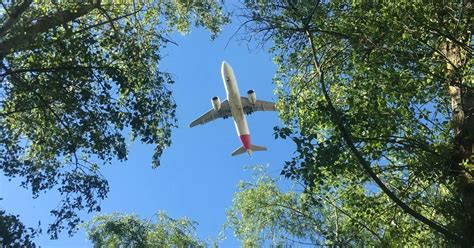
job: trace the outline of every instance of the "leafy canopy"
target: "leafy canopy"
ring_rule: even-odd
[[[19,216],[15,215],[7,214],[4,210],[0,210],[0,245],[3,247],[18,247],[22,246],[31,247],[35,247],[33,239],[40,231],[32,228],[28,228],[19,220]]]
[[[163,212],[159,212],[155,223],[145,220],[140,220],[137,216],[115,213],[108,215],[99,215],[94,217],[92,221],[84,223],[88,239],[92,241],[94,247],[165,247],[204,247],[205,243],[196,237],[195,228],[197,223],[187,218],[174,219],[169,217]]]
[[[62,196],[59,206],[50,212],[57,218],[48,228],[53,238],[57,238],[57,232],[66,227],[71,235],[79,222],[77,210],[100,211],[100,200],[105,198],[109,189],[106,179],[100,173],[100,165],[128,159],[127,142],[137,140],[147,144],[154,144],[153,167],[159,166],[159,158],[165,148],[171,144],[171,129],[176,126],[175,105],[168,87],[173,81],[169,74],[160,70],[160,50],[171,42],[166,35],[173,31],[189,32],[191,25],[206,27],[215,35],[228,18],[221,12],[221,2],[212,0],[196,1],[129,1],[121,2],[93,0],[87,1],[38,1],[27,0],[2,3],[0,15],[0,170],[8,177],[21,177],[23,187],[31,189],[35,198],[42,192],[56,188]]]
[[[473,243],[473,168],[459,158],[467,153],[458,144],[458,140],[472,140],[473,126],[466,125],[473,115],[473,108],[465,107],[464,138],[454,132],[452,103],[459,100],[450,97],[447,89],[459,88],[466,98],[463,103],[469,101],[474,84],[472,77],[472,14],[472,4],[464,2],[431,3],[407,1],[256,1],[244,1],[245,7],[241,14],[245,21],[245,39],[256,40],[262,45],[269,44],[278,68],[275,80],[279,97],[278,108],[286,127],[276,129],[276,136],[292,139],[297,146],[297,155],[285,164],[283,175],[303,183],[307,192],[322,197],[332,195],[337,206],[355,214],[358,221],[370,227],[375,232],[359,239],[368,244],[380,238],[392,237],[395,244],[420,244],[427,237],[438,240],[440,233],[449,242]]]
[[[234,196],[232,204],[228,211],[225,227],[233,230],[235,237],[239,239],[244,247],[259,247],[272,245],[276,247],[298,247],[302,245],[318,246],[359,247],[363,246],[376,247],[398,244],[402,246],[416,246],[422,243],[429,246],[438,246],[444,244],[444,239],[440,236],[432,235],[431,230],[420,223],[411,223],[410,217],[393,211],[393,206],[389,209],[377,209],[390,199],[386,197],[366,197],[366,203],[356,205],[358,198],[364,197],[364,192],[353,189],[350,193],[357,193],[353,195],[348,195],[342,191],[322,192],[315,189],[306,189],[303,183],[294,182],[290,188],[281,186],[289,184],[288,180],[276,179],[271,178],[265,171],[265,167],[257,165],[254,169],[254,180],[239,182],[238,189]],[[408,234],[415,231],[415,235]]]

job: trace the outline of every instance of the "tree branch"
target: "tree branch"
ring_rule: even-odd
[[[40,68],[23,68],[15,70],[11,70],[7,71],[4,73],[0,74],[0,77],[3,77],[15,74],[17,74],[29,72],[38,72],[40,73],[57,71],[65,70],[63,71],[72,70],[81,70],[100,69],[109,68],[111,67],[107,67],[87,66],[73,66],[69,67],[67,66],[63,66],[65,67],[60,67]]]
[[[46,105],[42,106],[34,106],[26,108],[19,109],[15,109],[10,111],[2,112],[0,112],[0,117],[8,117],[10,115],[17,114],[15,113],[20,113],[28,111],[35,109],[46,107]]]
[[[85,15],[89,13],[100,6],[100,0],[98,0],[92,4],[84,5],[80,7],[74,11],[70,10],[66,10],[57,13],[52,16],[39,18],[33,24],[26,28],[27,32],[23,32],[4,41],[0,43],[0,55],[7,54],[13,50],[17,50],[34,41],[32,37],[38,34],[43,33],[54,27],[60,26]]]
[[[34,95],[38,97],[38,98],[44,105],[53,115],[66,131],[66,132],[73,142],[74,138],[73,133],[70,129],[69,124],[68,126],[63,120],[55,111],[50,105],[50,103],[40,94],[34,90],[30,90],[30,92]],[[18,82],[22,82],[24,80],[20,79],[16,74],[11,74],[13,80]],[[9,68],[4,64],[0,62],[1,67],[8,73],[12,73],[11,72]],[[73,150],[75,150],[75,147],[73,147]]]
[[[365,224],[354,217],[346,211],[339,207],[337,205],[335,202],[326,197],[322,197],[312,193],[308,195],[312,196],[309,198],[315,202],[317,202],[318,199],[330,204],[332,206],[335,208],[336,212],[338,211],[342,213],[342,214],[346,216],[357,224],[359,225],[368,231],[377,238],[383,243],[384,242],[382,238],[380,235],[366,225]],[[302,185],[303,187],[305,186],[303,185]]]
[[[13,26],[17,23],[21,16],[28,8],[31,4],[32,4],[33,0],[25,0],[19,5],[17,5],[13,7],[12,11],[9,12],[9,17],[0,28],[0,37],[3,37],[10,29]],[[7,11],[6,8],[5,11]]]

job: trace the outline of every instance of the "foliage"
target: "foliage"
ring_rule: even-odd
[[[472,48],[471,33],[473,29],[472,4],[464,2],[435,3],[404,1],[273,1],[246,1],[242,14],[246,31],[243,38],[258,41],[262,45],[269,43],[278,69],[275,80],[279,97],[278,108],[286,127],[275,129],[278,137],[292,139],[297,146],[297,156],[286,163],[282,175],[304,183],[306,193],[320,197],[329,197],[338,205],[376,233],[357,237],[361,243],[370,244],[379,237],[400,245],[420,244],[428,239],[438,240],[440,234],[449,242],[474,244],[472,200],[474,192],[473,173],[460,165],[459,154],[465,151],[456,144],[459,136],[455,133],[451,115],[456,113],[452,106],[457,99],[451,98],[447,88],[460,88],[464,95],[463,104],[472,98]],[[473,108],[464,107],[466,123],[473,118]],[[472,133],[473,128],[464,124],[462,134]]]
[[[350,196],[344,194],[356,191],[320,192],[308,189],[304,190],[304,184],[297,184],[286,190],[280,189],[285,181],[270,178],[261,167],[257,167],[254,178],[254,182],[240,182],[231,207],[228,211],[225,227],[233,230],[236,237],[247,247],[260,247],[270,244],[276,247],[297,247],[303,245],[318,246],[359,247],[363,246],[376,247],[398,244],[402,246],[416,245],[422,243],[428,246],[438,246],[443,244],[443,238],[438,235],[433,235],[430,230],[419,223],[411,224],[409,216],[401,215],[396,212],[390,213],[394,207],[387,209],[378,209],[388,198],[380,199],[373,197],[366,199],[366,204],[359,206],[354,206],[354,202],[339,200]],[[409,238],[406,233],[414,231],[418,233]],[[356,199],[362,196],[363,191],[352,197]],[[366,209],[366,205],[375,206],[369,210]],[[388,214],[378,214],[384,211]],[[378,218],[372,217],[377,213]],[[391,225],[385,226],[388,221]]]
[[[187,247],[204,247],[205,243],[197,238],[195,232],[195,227],[197,223],[186,218],[174,219],[170,218],[163,212],[158,212],[156,223],[145,220],[140,220],[137,216],[114,213],[109,215],[101,215],[94,217],[92,221],[85,223],[86,230],[88,239],[92,241],[95,247]]]
[[[0,210],[0,245],[3,247],[36,247],[32,239],[38,234],[38,230],[35,230],[31,228],[26,228],[20,220],[18,215],[7,214],[4,210]]]
[[[22,177],[22,186],[31,189],[35,198],[42,192],[56,188],[63,197],[58,207],[50,212],[57,218],[49,227],[50,234],[55,239],[60,230],[66,227],[71,235],[80,221],[77,210],[100,211],[100,200],[105,198],[109,189],[106,179],[99,173],[100,165],[109,164],[114,160],[122,161],[127,159],[127,138],[156,146],[153,156],[153,167],[159,166],[159,158],[165,148],[171,144],[171,129],[176,126],[175,107],[168,85],[174,83],[169,74],[160,70],[160,49],[172,42],[165,36],[174,30],[187,33],[191,25],[204,26],[215,35],[228,18],[221,12],[221,2],[212,0],[198,1],[126,1],[121,4],[114,1],[38,1],[26,0],[3,3],[0,15],[0,170],[8,177]]]
[[[239,239],[244,247],[261,247],[266,244],[270,244],[278,247],[290,244],[299,240],[309,240],[314,244],[322,245],[318,237],[321,233],[318,227],[321,226],[321,222],[315,219],[313,213],[308,208],[303,207],[305,199],[295,192],[291,191],[284,193],[278,187],[276,181],[259,171],[256,175],[254,183],[250,182],[240,182],[238,186],[238,190],[234,196],[233,202],[227,213],[227,220],[224,226],[234,230],[235,237]]]

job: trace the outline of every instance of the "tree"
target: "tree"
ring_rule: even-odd
[[[31,189],[34,197],[38,197],[39,193],[56,188],[62,196],[59,206],[50,212],[57,218],[47,231],[56,239],[59,231],[66,228],[71,235],[80,221],[77,210],[100,211],[100,200],[105,198],[109,189],[106,179],[100,175],[100,164],[110,164],[113,159],[120,161],[127,160],[126,137],[156,146],[153,156],[153,167],[159,166],[159,158],[165,148],[171,144],[170,136],[172,128],[176,126],[175,106],[168,86],[174,82],[169,74],[160,70],[160,49],[173,42],[166,37],[173,29],[187,33],[191,25],[206,27],[215,35],[228,18],[221,12],[221,2],[212,0],[198,1],[127,1],[123,3],[97,0],[79,1],[42,1],[24,0],[1,4],[3,9],[0,13],[0,95],[0,170],[8,177],[21,177],[21,186]]]
[[[285,164],[282,174],[290,178],[303,181],[307,191],[320,196],[335,192],[337,205],[352,213],[368,213],[356,220],[369,226],[373,222],[380,222],[373,231],[379,236],[402,236],[406,243],[429,230],[432,238],[441,235],[447,242],[470,246],[474,245],[474,163],[472,155],[474,148],[474,93],[472,48],[472,2],[431,3],[406,1],[387,2],[353,1],[246,1],[242,12],[245,40],[257,39],[262,46],[269,43],[278,69],[275,79],[279,96],[278,108],[286,126],[275,130],[277,136],[292,139],[297,146],[297,156]],[[399,227],[397,232],[389,233],[391,224]]]
[[[19,220],[18,216],[7,214],[4,210],[0,210],[0,245],[3,247],[36,247],[32,239],[37,235],[39,231],[32,228],[26,228],[23,223]]]
[[[239,239],[245,247],[260,247],[271,244],[276,247],[297,247],[303,245],[315,246],[360,247],[384,247],[390,244],[396,244],[409,247],[421,244],[428,246],[441,246],[445,241],[440,235],[434,235],[429,228],[424,227],[422,223],[411,223],[409,215],[380,215],[373,219],[375,212],[366,210],[365,206],[355,207],[352,201],[340,201],[341,198],[347,198],[352,196],[341,195],[341,192],[327,192],[323,195],[319,192],[306,189],[302,182],[297,182],[289,189],[283,190],[279,187],[281,180],[273,179],[266,174],[263,167],[256,167],[253,182],[240,182],[232,204],[228,211],[225,227],[233,230],[235,237]],[[366,204],[381,205],[378,198],[368,198]],[[362,197],[363,192],[359,192],[354,198]],[[408,235],[415,230],[416,235]]]
[[[233,229],[235,237],[239,239],[244,247],[262,247],[266,245],[272,245],[276,247],[285,247],[295,243],[319,245],[326,243],[320,239],[325,236],[321,233],[322,221],[316,217],[316,212],[313,207],[304,207],[306,198],[294,191],[282,192],[277,185],[278,182],[263,173],[262,167],[257,167],[255,175],[255,182],[240,182],[238,186],[238,190],[235,194],[232,202],[232,206],[228,209],[227,216],[227,220],[223,227]]]
[[[173,219],[169,217],[163,212],[158,212],[156,224],[146,220],[141,220],[136,216],[116,213],[108,215],[101,215],[94,217],[92,221],[85,223],[85,227],[88,239],[93,242],[94,247],[204,247],[206,243],[196,238],[195,227],[197,223],[187,218]]]

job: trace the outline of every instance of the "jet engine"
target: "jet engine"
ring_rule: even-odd
[[[221,106],[221,102],[219,98],[220,97],[214,96],[216,97],[213,97],[211,101],[212,101],[212,105],[215,110],[219,110]]]
[[[251,103],[254,104],[256,103],[256,96],[255,91],[251,89],[252,90],[248,90],[247,95],[248,93],[248,98]]]

